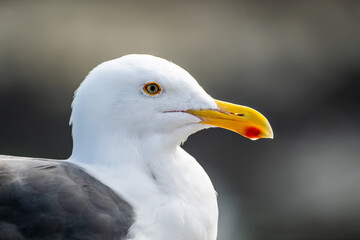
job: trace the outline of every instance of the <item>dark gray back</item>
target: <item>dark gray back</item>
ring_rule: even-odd
[[[0,240],[31,239],[31,240],[40,239],[77,239],[81,240],[104,239],[125,239],[129,229],[134,221],[134,213],[132,207],[122,198],[116,194],[109,188],[88,174],[78,166],[62,160],[55,160],[13,157],[0,155]]]

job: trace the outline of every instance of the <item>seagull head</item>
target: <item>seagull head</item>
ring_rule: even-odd
[[[91,142],[96,145],[116,139],[161,139],[162,144],[170,144],[177,146],[193,133],[202,129],[210,127],[221,127],[238,133],[253,140],[261,138],[273,138],[273,133],[270,125],[266,118],[254,109],[213,99],[204,90],[189,73],[177,65],[167,60],[149,55],[132,54],[100,64],[89,73],[76,92],[72,106],[73,110],[70,122],[73,127],[74,150],[87,142]]]

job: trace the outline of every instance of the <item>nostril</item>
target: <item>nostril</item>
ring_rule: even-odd
[[[234,115],[239,116],[243,116],[241,117],[245,116],[245,114],[239,113],[231,113]]]

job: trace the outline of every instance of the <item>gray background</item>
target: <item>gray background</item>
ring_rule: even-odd
[[[68,123],[73,92],[91,69],[101,62],[130,53],[148,53],[171,60],[189,71],[211,96],[215,98],[253,107],[268,117],[275,134],[275,139],[252,142],[234,133],[220,129],[210,129],[191,136],[183,147],[197,158],[210,175],[219,194],[220,210],[219,240],[308,239],[360,239],[360,82],[360,1],[130,1],[0,1],[0,154],[59,158],[67,158],[71,152],[71,130]]]

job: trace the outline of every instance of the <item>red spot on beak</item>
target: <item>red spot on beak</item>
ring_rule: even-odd
[[[245,130],[245,135],[248,139],[249,138],[253,140],[256,140],[260,138],[261,131],[259,131],[261,130],[255,127],[247,127]]]

